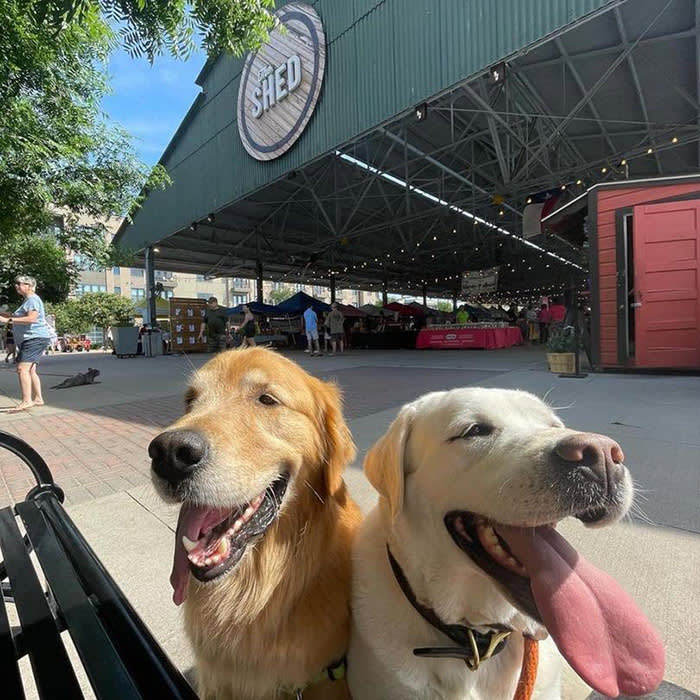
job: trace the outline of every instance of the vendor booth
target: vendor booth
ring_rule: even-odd
[[[488,324],[468,324],[460,326],[453,325],[443,326],[431,326],[420,331],[416,343],[416,348],[421,349],[496,349],[509,347],[522,344],[523,340],[520,329],[512,326],[492,327]]]

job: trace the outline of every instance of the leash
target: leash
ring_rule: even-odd
[[[403,571],[387,546],[387,552],[390,565],[395,578],[404,595],[418,613],[431,625],[456,643],[459,647],[438,648],[434,647],[413,649],[414,655],[421,657],[462,659],[470,670],[476,671],[481,663],[491,658],[502,651],[512,631],[505,628],[501,625],[497,625],[500,629],[487,634],[463,625],[449,624],[442,621],[434,610],[418,601]],[[524,651],[520,674],[513,700],[531,700],[537,675],[539,655],[537,641],[524,636]]]
[[[514,700],[531,700],[533,693],[537,674],[539,658],[539,649],[537,641],[528,637],[524,637],[524,651],[520,677],[516,689]]]

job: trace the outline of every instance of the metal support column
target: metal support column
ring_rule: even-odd
[[[332,304],[336,301],[336,280],[335,275],[331,274],[330,277],[330,298]]]
[[[427,308],[427,286],[428,285],[424,284],[422,286],[423,306]]]
[[[388,295],[387,282],[385,279],[382,283],[382,302],[385,306],[388,302]]]
[[[157,326],[155,285],[155,261],[153,247],[150,246],[145,249],[145,257],[146,297],[146,317],[143,324],[150,328]]]
[[[263,303],[263,266],[261,261],[257,259],[256,264],[256,277],[257,299],[258,303]]]

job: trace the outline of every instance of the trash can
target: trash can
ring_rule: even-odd
[[[162,334],[160,329],[149,329],[142,338],[144,342],[144,356],[149,357],[163,355]]]
[[[112,328],[113,341],[115,354],[119,357],[130,356],[135,356],[137,353],[139,328],[135,326],[121,326]]]

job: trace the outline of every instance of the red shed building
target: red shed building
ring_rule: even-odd
[[[582,221],[581,210],[587,208],[586,224],[590,264],[591,314],[591,353],[594,366],[599,369],[617,369],[622,368],[700,370],[700,175],[628,181],[598,185],[548,217],[544,224],[554,225],[578,210],[577,220]]]

